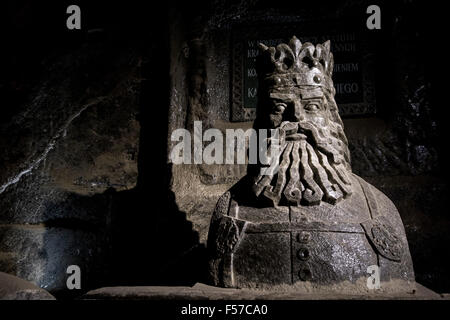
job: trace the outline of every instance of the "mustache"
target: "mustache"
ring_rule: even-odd
[[[279,137],[281,145],[284,145],[288,141],[306,140],[317,149],[327,155],[331,159],[332,163],[339,164],[349,160],[345,154],[344,148],[349,144],[344,134],[339,134],[338,128],[333,128],[333,124],[328,124],[329,128],[319,128],[314,124],[308,121],[301,121],[297,122],[283,121],[279,127]]]

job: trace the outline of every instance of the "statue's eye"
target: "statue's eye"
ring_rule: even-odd
[[[313,112],[316,111],[320,110],[320,107],[318,103],[316,102],[313,102],[309,103],[303,108],[307,111]]]
[[[276,104],[275,102],[275,109],[274,107],[275,112],[280,114],[283,113],[287,106],[285,103],[281,102],[277,102]]]

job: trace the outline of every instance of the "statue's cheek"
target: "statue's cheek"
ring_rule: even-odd
[[[277,127],[281,124],[282,120],[282,115],[280,114],[271,114],[270,117],[270,121],[273,127]]]
[[[311,123],[312,123],[317,127],[324,127],[328,125],[328,123],[327,118],[319,114],[306,114],[305,116],[305,120],[306,120]]]

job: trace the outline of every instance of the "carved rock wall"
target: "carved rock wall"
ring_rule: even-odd
[[[95,283],[100,280],[107,267],[104,262],[109,253],[110,223],[110,197],[105,191],[111,188],[121,191],[135,187],[137,180],[137,156],[139,148],[139,123],[136,119],[138,108],[139,77],[138,72],[139,57],[131,51],[111,53],[104,49],[98,49],[88,46],[68,55],[51,64],[44,81],[36,86],[37,95],[29,102],[29,106],[8,126],[2,128],[2,149],[6,152],[2,176],[0,200],[0,220],[2,232],[0,238],[0,263],[2,269],[34,282],[39,286],[53,290],[65,288],[65,269],[72,264],[77,264],[84,270],[89,270],[85,283]],[[7,137],[20,140],[14,145]],[[105,74],[97,71],[102,69],[110,71]],[[66,77],[67,73],[75,76]]]
[[[67,267],[73,264],[79,265],[82,271],[82,289],[100,285],[104,281],[109,269],[107,262],[111,252],[111,196],[108,190],[122,191],[134,188],[137,184],[140,125],[138,120],[139,106],[141,53],[138,48],[115,43],[101,30],[92,34],[62,35],[58,38],[58,28],[51,24],[53,15],[49,14],[50,20],[47,32],[39,28],[33,32],[30,26],[17,24],[15,31],[17,36],[6,49],[7,58],[2,63],[7,71],[2,83],[2,104],[6,110],[0,126],[0,146],[2,153],[0,164],[0,267],[2,271],[17,275],[53,292],[60,292],[66,289]],[[39,13],[47,7],[42,3],[43,8],[30,4],[11,9],[11,19],[21,11],[25,19],[36,19],[34,10]]]

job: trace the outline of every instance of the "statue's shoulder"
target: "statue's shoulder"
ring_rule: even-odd
[[[400,214],[393,202],[387,195],[360,177],[356,176],[365,194],[371,213],[371,219],[361,223],[370,241],[381,255],[389,260],[400,262],[402,260],[404,266],[411,267],[408,271],[410,279],[414,279],[411,262],[405,230]]]
[[[214,216],[227,215],[230,205],[232,199],[237,200],[242,197],[246,197],[248,192],[247,191],[250,187],[249,185],[250,181],[249,177],[245,176],[242,178],[229,189],[218,198],[215,208],[214,212]]]
[[[360,177],[354,175],[359,182],[363,190],[368,203],[370,207],[372,218],[376,220],[381,216],[385,222],[389,222],[389,225],[391,225],[397,234],[406,241],[405,231],[402,220],[400,214],[392,200],[388,196],[366,181]]]
[[[251,188],[251,181],[248,177],[244,177],[235,184],[228,190],[219,197],[216,203],[213,215],[213,220],[222,216],[227,216],[231,206],[232,202],[236,205],[240,205],[248,203],[255,203],[255,195],[250,192]]]
[[[352,175],[357,179],[363,190],[369,204],[373,205],[375,207],[374,209],[378,210],[378,214],[388,216],[393,213],[398,214],[398,211],[395,205],[389,197],[381,191],[371,184],[362,178],[354,174]],[[373,201],[376,203],[371,203]]]
[[[212,220],[214,221],[219,219],[223,216],[229,215],[228,214],[229,209],[231,198],[232,200],[232,195],[230,189],[220,196],[217,202],[213,213]]]

